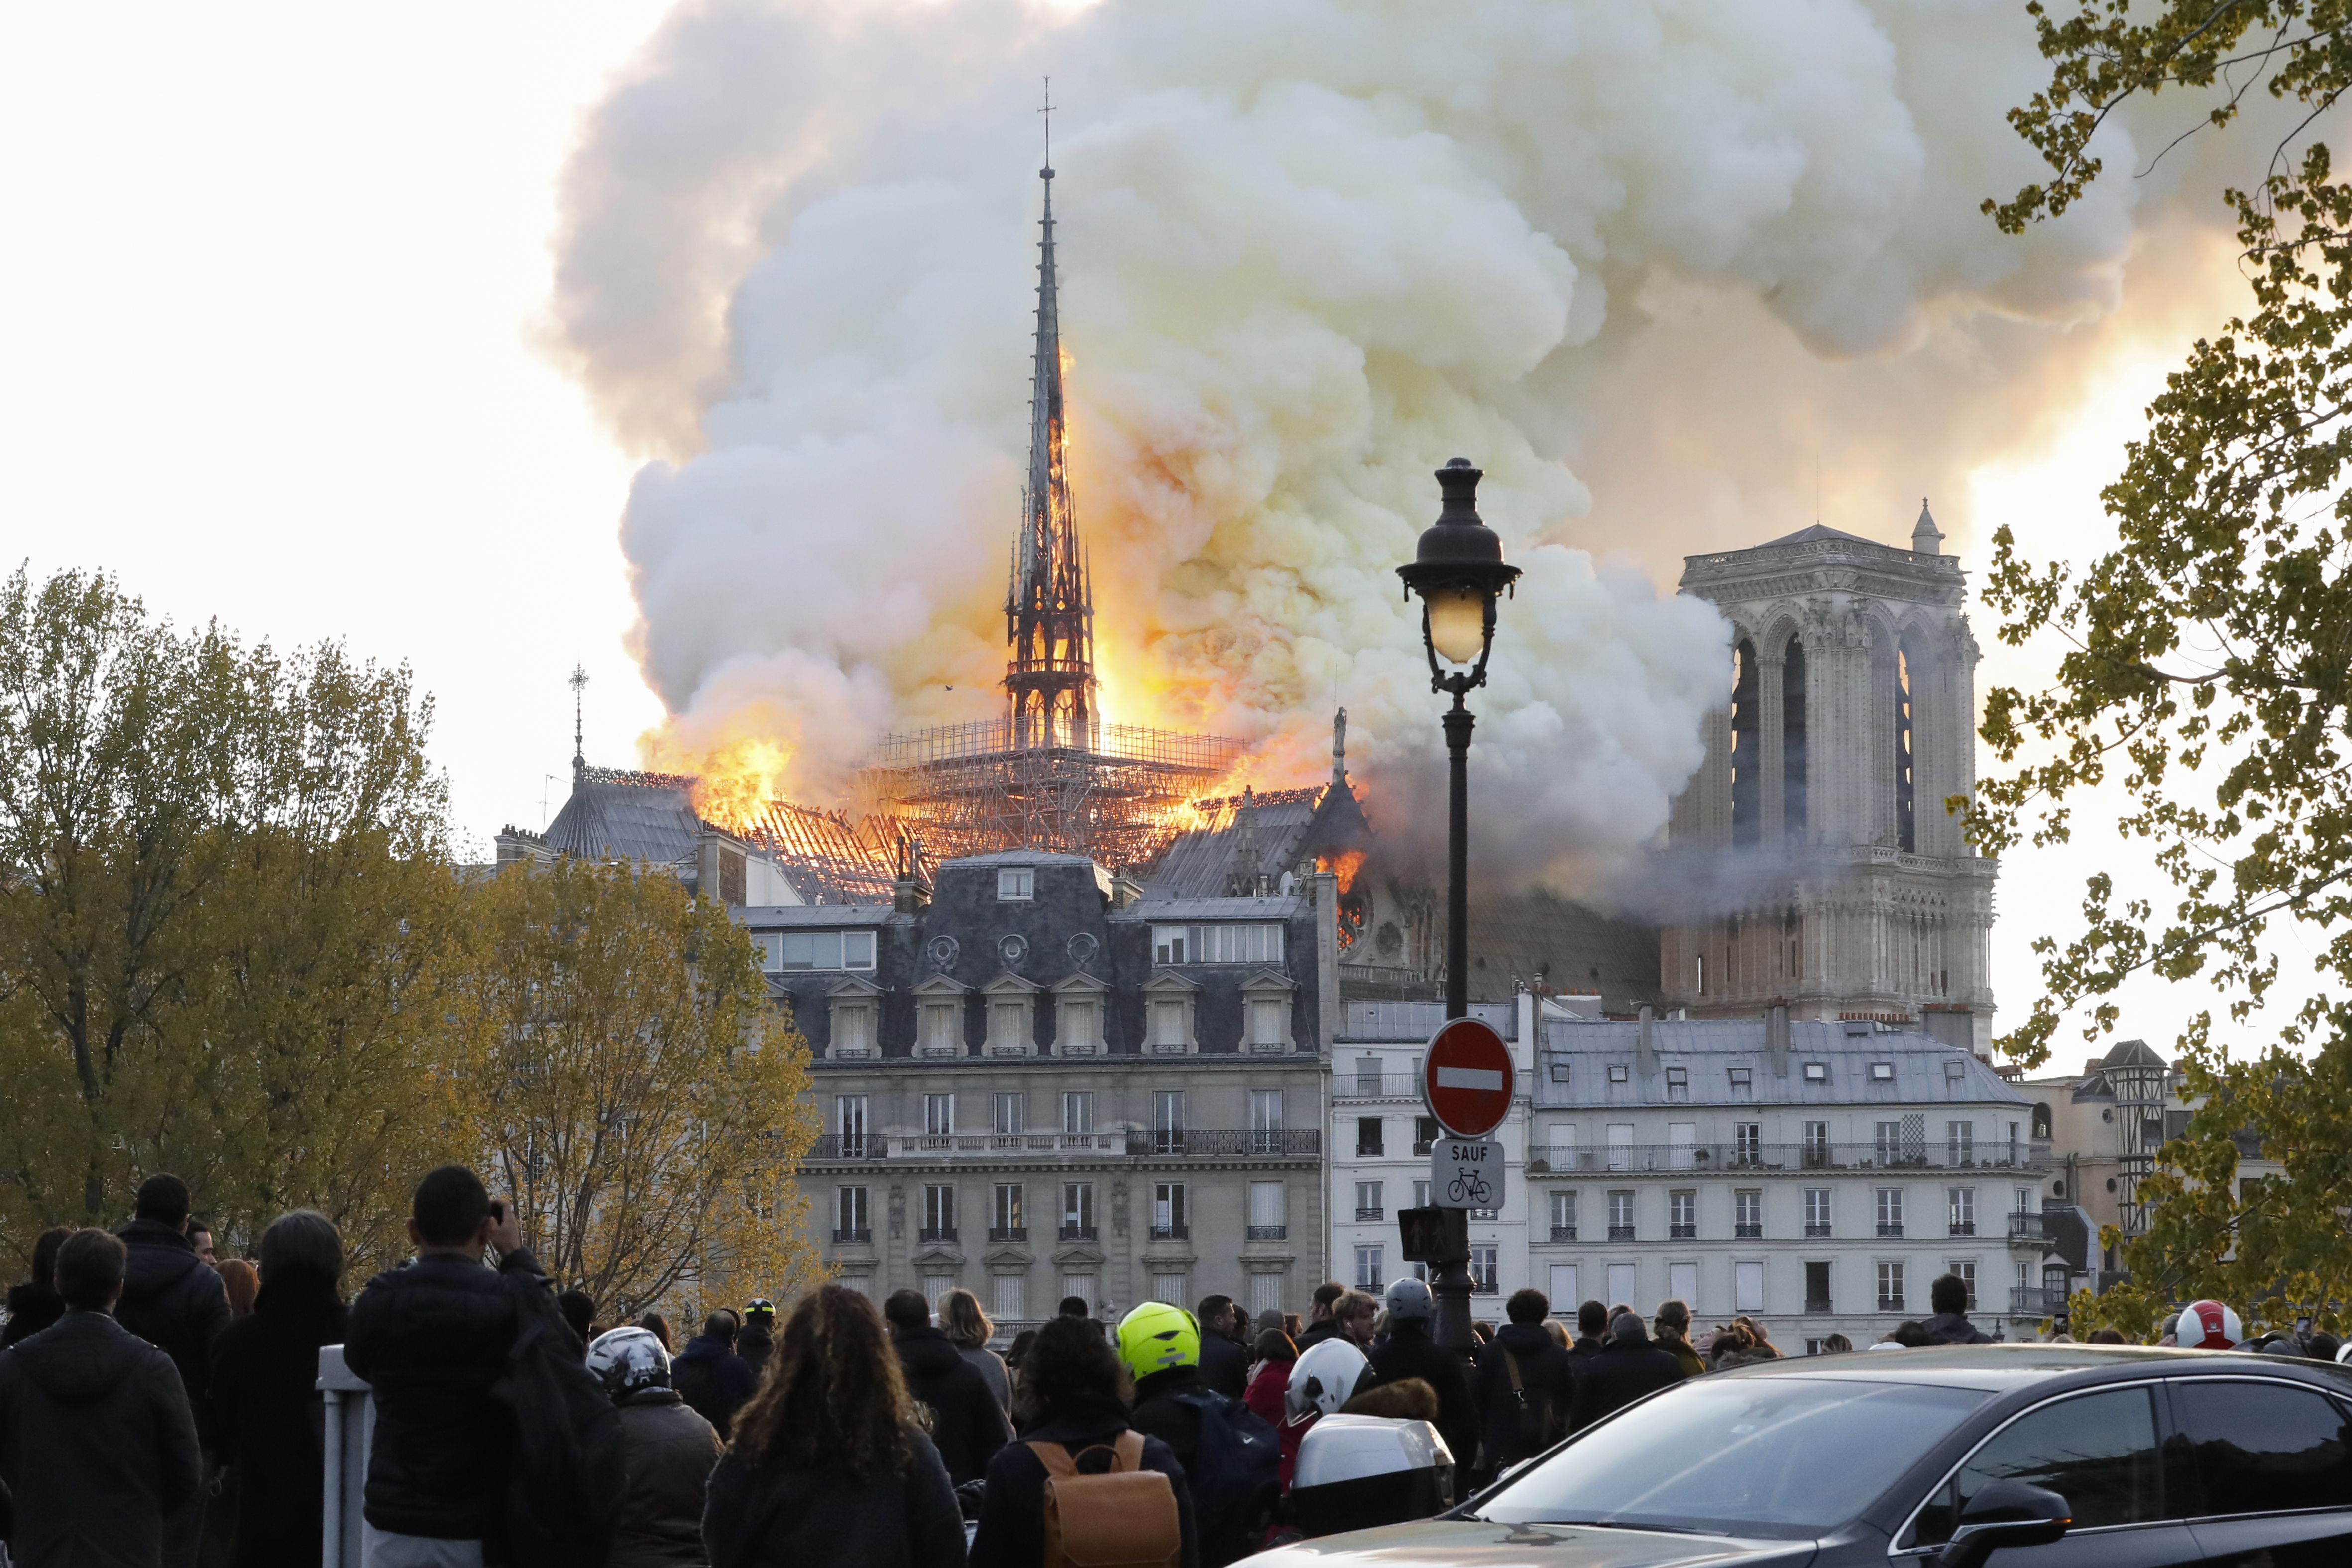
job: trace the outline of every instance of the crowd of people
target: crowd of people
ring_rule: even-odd
[[[121,1230],[58,1228],[41,1235],[0,1334],[0,1520],[16,1563],[310,1568],[320,1561],[325,1505],[319,1351],[334,1343],[373,1392],[374,1418],[361,1510],[377,1568],[600,1563],[615,1568],[750,1568],[814,1562],[878,1568],[1050,1568],[1077,1561],[1162,1562],[1173,1568],[1219,1568],[1279,1537],[1305,1436],[1331,1414],[1427,1420],[1451,1452],[1458,1496],[1654,1391],[1781,1354],[1760,1322],[1744,1316],[1696,1336],[1687,1303],[1670,1299],[1651,1315],[1585,1300],[1567,1321],[1537,1289],[1517,1290],[1467,1357],[1437,1342],[1433,1293],[1421,1279],[1394,1280],[1379,1298],[1333,1283],[1318,1288],[1307,1316],[1244,1313],[1230,1297],[1142,1304],[1112,1325],[1076,1297],[997,1353],[995,1329],[971,1291],[896,1292],[881,1302],[832,1283],[803,1295],[783,1319],[767,1300],[712,1311],[682,1347],[660,1313],[607,1327],[584,1292],[555,1290],[522,1241],[518,1215],[468,1170],[435,1169],[415,1189],[408,1231],[415,1256],[344,1300],[342,1238],[323,1215],[296,1209],[267,1227],[253,1259],[220,1259],[176,1176],[150,1177]],[[2234,1312],[2206,1300],[2166,1321],[2161,1343],[2335,1357],[2329,1335],[2244,1337]],[[1871,1351],[1980,1342],[1962,1280],[1948,1275],[1932,1286],[1933,1317],[1899,1325]]]

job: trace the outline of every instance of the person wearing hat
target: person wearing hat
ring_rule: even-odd
[[[1418,1377],[1434,1389],[1439,1400],[1438,1431],[1452,1451],[1457,1472],[1465,1474],[1474,1468],[1479,1442],[1479,1417],[1463,1360],[1433,1342],[1434,1299],[1426,1282],[1408,1276],[1391,1281],[1384,1296],[1390,1331],[1387,1340],[1369,1352],[1368,1357],[1373,1375],[1381,1384]]]
[[[724,1448],[716,1429],[670,1386],[670,1357],[652,1331],[632,1325],[609,1331],[597,1337],[587,1350],[587,1364],[619,1409],[627,1484],[609,1568],[669,1568],[705,1562],[701,1529],[708,1483]]]
[[[1257,1550],[1280,1492],[1279,1434],[1245,1405],[1209,1387],[1201,1378],[1202,1327],[1192,1312],[1172,1304],[1147,1300],[1129,1312],[1117,1327],[1117,1352],[1135,1383],[1131,1426],[1166,1445],[1188,1476],[1197,1526],[1201,1568],[1219,1568]]]
[[[773,1303],[766,1298],[753,1298],[743,1309],[743,1325],[737,1337],[736,1353],[751,1369],[755,1382],[763,1370],[772,1348],[776,1312]]]

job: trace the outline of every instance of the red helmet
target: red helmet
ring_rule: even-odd
[[[2242,1325],[2237,1314],[2225,1304],[2213,1300],[2202,1300],[2190,1304],[2182,1310],[2176,1328],[2175,1341],[2179,1347],[2210,1350],[2231,1350],[2243,1341]]]

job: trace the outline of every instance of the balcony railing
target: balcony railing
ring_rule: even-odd
[[[1608,1228],[1608,1239],[1612,1242],[1631,1242],[1636,1239],[1634,1225],[1616,1225],[1612,1224]]]
[[[2007,1217],[2007,1240],[2012,1244],[2031,1244],[2038,1247],[2046,1240],[2044,1217],[2042,1213],[2011,1211]]]
[[[1025,1242],[1029,1239],[1029,1230],[1025,1226],[992,1226],[989,1230],[989,1239],[992,1243]]]
[[[1948,1226],[1948,1235],[1955,1237],[1972,1237],[1976,1235],[1976,1226],[1974,1220],[1950,1220]]]
[[[1827,1299],[1808,1298],[1804,1304],[1804,1310],[1808,1313],[1831,1313],[1833,1310],[1832,1302]]]
[[[1419,1099],[1423,1091],[1422,1081],[1418,1074],[1387,1074],[1344,1073],[1334,1075],[1335,1099]]]
[[[1252,1241],[1282,1241],[1287,1238],[1287,1224],[1262,1225],[1252,1224],[1246,1227],[1246,1239]]]
[[[1804,1236],[1808,1238],[1825,1238],[1832,1236],[1832,1225],[1826,1221],[1807,1221],[1804,1226]]]
[[[1355,1220],[1360,1223],[1382,1221],[1386,1212],[1383,1206],[1360,1206],[1355,1209]]]
[[[1412,1154],[1417,1157],[1425,1156],[1430,1153],[1433,1146],[1434,1140],[1423,1140],[1416,1137],[1412,1144]]]
[[[1694,1222],[1669,1223],[1669,1239],[1675,1240],[1696,1239],[1697,1227]]]
[[[1735,1224],[1734,1230],[1736,1239],[1757,1239],[1762,1237],[1763,1228],[1760,1222],[1739,1222]]]
[[[1320,1152],[1320,1133],[1316,1129],[1234,1129],[1226,1130],[1127,1130],[1085,1133],[979,1134],[825,1134],[816,1139],[803,1163],[813,1164],[903,1158],[916,1161],[976,1159],[1033,1162],[1056,1155],[1090,1155],[1139,1159],[1178,1157],[1311,1157]]]
[[[835,1244],[847,1245],[865,1245],[871,1243],[871,1229],[866,1226],[856,1226],[852,1227],[835,1226],[833,1232],[833,1239]]]
[[[938,1226],[926,1226],[919,1229],[919,1241],[925,1243],[955,1243],[958,1239],[958,1228],[952,1225]]]
[[[2011,1288],[2010,1316],[2032,1319],[2053,1317],[2066,1310],[2067,1292],[2062,1289],[2026,1286]]]
[[[1876,1235],[1883,1238],[1901,1238],[1905,1233],[1904,1222],[1900,1221],[1879,1221],[1876,1226]]]
[[[1760,1172],[1959,1170],[2040,1170],[2049,1167],[2050,1143],[2022,1140],[1956,1150],[1943,1143],[1905,1147],[1866,1143],[1779,1143],[1706,1142],[1687,1144],[1539,1145],[1529,1148],[1529,1168],[1560,1172],[1723,1171],[1747,1173]]]
[[[1356,1155],[1360,1158],[1374,1158],[1384,1157],[1384,1143],[1367,1143],[1360,1142],[1356,1146]]]
[[[1877,1310],[1881,1311],[1901,1311],[1905,1310],[1905,1300],[1903,1296],[1897,1295],[1891,1296],[1882,1295],[1877,1299]]]
[[[1094,1224],[1075,1224],[1066,1223],[1059,1226],[1058,1240],[1065,1243],[1078,1242],[1091,1242],[1097,1239],[1097,1228]]]
[[[1549,1227],[1549,1239],[1554,1242],[1575,1242],[1578,1238],[1578,1227],[1574,1225],[1554,1225]]]
[[[1189,1238],[1189,1226],[1183,1224],[1153,1224],[1150,1228],[1150,1237],[1154,1240],[1181,1240]]]

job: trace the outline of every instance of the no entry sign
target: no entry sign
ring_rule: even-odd
[[[1509,1050],[1498,1032],[1480,1020],[1464,1018],[1448,1021],[1432,1037],[1424,1060],[1424,1103],[1442,1126],[1458,1138],[1481,1139],[1505,1121],[1514,1092],[1514,1070]]]

